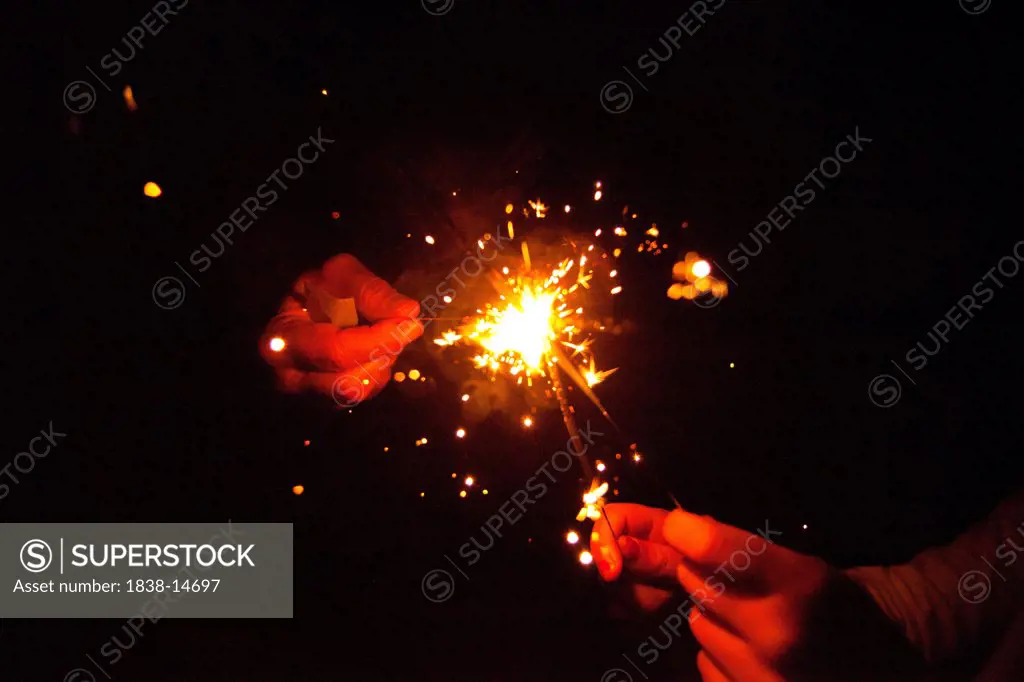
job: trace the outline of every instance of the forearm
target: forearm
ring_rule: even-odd
[[[969,530],[947,546],[926,550],[906,564],[889,567],[859,567],[845,571],[846,575],[863,588],[887,616],[901,628],[910,644],[930,663],[957,659],[975,650],[987,635],[995,635],[1007,626],[1015,609],[1020,606],[1020,585],[1024,576],[1024,555],[1018,560],[1014,546],[1024,548],[1024,531],[1017,530],[1024,520],[1024,495],[1018,495],[995,510],[988,519]]]

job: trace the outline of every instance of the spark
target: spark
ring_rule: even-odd
[[[467,476],[464,481],[465,485],[468,487],[470,487],[474,485],[475,481],[474,477],[470,476]]]
[[[579,557],[579,562],[583,565],[589,565],[593,562],[593,558],[592,554],[588,551],[585,550],[580,552]]]
[[[577,521],[582,521],[588,518],[595,521],[601,517],[601,513],[598,507],[599,503],[608,490],[609,487],[607,483],[599,483],[597,479],[594,479],[589,490],[583,496],[583,501],[584,505],[576,517]]]
[[[589,368],[584,370],[583,374],[588,386],[592,387],[602,382],[608,377],[615,373],[619,368],[615,368],[605,371],[599,371],[595,368],[593,355],[591,356]]]
[[[564,212],[566,213],[570,213],[571,211],[571,206],[567,204],[564,207]]]
[[[624,227],[620,226],[616,226],[613,233],[617,236],[628,236],[628,231]]]
[[[461,397],[461,401],[463,402],[467,402],[471,399],[470,398],[469,394],[463,394]]]
[[[702,259],[693,263],[691,270],[694,276],[699,279],[707,277],[711,273],[711,268],[708,262]]]
[[[615,286],[617,287],[612,288],[610,292],[612,295],[616,295],[622,291],[622,286]]]
[[[302,485],[297,485],[293,486],[292,491],[295,495],[302,495],[304,491],[304,486]]]
[[[421,375],[420,371],[417,369],[410,369],[408,373],[408,377],[410,380],[415,381],[419,379]]]
[[[274,337],[270,339],[268,346],[270,350],[276,353],[283,351],[286,346],[286,343],[284,339],[280,337]]]
[[[569,544],[574,545],[578,543],[580,538],[576,531],[569,531],[566,536],[566,539]]]
[[[303,441],[303,445],[306,447],[310,446],[311,442],[309,439]]]
[[[466,434],[466,430],[463,428],[458,428],[455,433],[456,437],[460,439],[464,438]]]
[[[602,182],[600,181],[596,181],[595,184],[595,189],[601,189],[602,187]]]
[[[340,219],[340,212],[336,211],[333,211],[331,215],[332,219],[336,220]]]
[[[594,194],[594,201],[598,201],[602,198],[603,194],[601,190],[596,190]]]
[[[144,195],[150,198],[156,198],[162,195],[163,192],[161,187],[156,183],[151,181],[145,183],[144,188]]]
[[[613,257],[618,258],[621,254],[623,249],[619,248],[615,248],[613,252]]]
[[[406,378],[406,377],[405,373],[399,371],[395,373],[393,377],[395,381],[399,383],[403,382]]]
[[[488,495],[489,493],[490,492],[486,489],[484,489],[481,491],[483,495]]]
[[[467,495],[467,491],[463,490],[459,493],[460,498],[465,498]]]
[[[126,85],[123,90],[123,95],[127,108],[131,111],[137,111],[138,106],[134,97],[132,88],[130,85]]]
[[[604,472],[606,470],[606,466],[603,462],[599,461],[598,461],[595,468],[600,472]]]
[[[323,96],[327,96],[328,95],[328,91],[327,89],[323,89],[322,88],[321,93]]]
[[[535,201],[531,200],[528,202],[530,206],[535,212],[537,218],[542,218],[546,217],[546,213],[549,207],[542,203],[539,198]]]
[[[658,237],[660,233],[655,223],[651,228],[646,231],[646,234],[653,237]]]
[[[522,425],[526,428],[530,428],[532,427],[534,422],[532,418],[528,416],[524,416],[522,420]]]
[[[435,238],[431,235],[426,235],[424,239],[426,243],[430,245],[434,245],[435,243]]]
[[[735,364],[734,362],[730,362],[729,365],[730,368],[735,368]]]
[[[514,205],[512,203],[508,203],[505,207],[505,212],[506,214],[510,214],[512,213],[514,209]]]

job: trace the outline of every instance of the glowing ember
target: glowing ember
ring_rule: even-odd
[[[417,369],[411,369],[408,373],[408,379],[415,381],[419,379],[421,375],[420,371]]]
[[[596,467],[597,471],[602,472],[606,471],[606,466],[603,462],[599,461],[596,463]]]
[[[467,492],[465,490],[461,490],[459,494],[460,498],[464,498],[467,496]]]
[[[461,397],[461,401],[463,402],[467,402],[471,399],[470,398],[469,394],[463,394]]]
[[[397,382],[400,383],[404,381],[406,379],[406,375],[402,372],[397,372],[393,375],[393,379]]]
[[[535,212],[537,218],[542,218],[546,217],[546,213],[549,207],[542,203],[539,198],[535,201],[532,200],[528,202],[530,206]]]
[[[580,538],[578,534],[574,531],[569,531],[566,536],[566,539],[569,544],[577,544]]]
[[[269,344],[270,351],[276,352],[280,352],[286,347],[286,343],[283,338],[279,337],[274,337],[270,339]]]
[[[588,551],[584,550],[579,555],[579,562],[583,565],[589,565],[593,562],[593,558],[592,554]]]
[[[474,485],[475,481],[474,477],[470,476],[467,476],[464,481],[465,485],[468,487],[470,487]]]
[[[507,214],[511,214],[514,209],[514,208],[513,204],[509,203],[508,203],[505,208],[505,213]]]
[[[530,428],[532,427],[534,422],[532,418],[528,416],[524,416],[522,420],[522,425],[526,428]]]
[[[595,201],[599,201],[601,199],[603,194],[601,190],[597,190],[594,194],[594,199]]]
[[[293,486],[292,491],[295,495],[302,495],[304,491],[304,486],[300,485],[297,485]]]
[[[144,195],[151,198],[156,198],[162,195],[162,190],[160,186],[156,183],[150,181],[145,183],[144,188]]]
[[[621,226],[616,226],[613,233],[617,236],[627,236],[628,234],[627,230]]]
[[[455,433],[456,437],[460,439],[464,438],[466,434],[466,430],[463,428],[458,428]]]
[[[621,248],[615,248],[613,252],[613,257],[618,258],[621,254],[622,251]]]
[[[137,104],[133,95],[133,91],[130,85],[126,85],[123,90],[123,95],[126,105],[130,111],[136,111],[138,108]]]
[[[610,290],[610,294],[616,295],[622,291],[622,286],[617,286]]]
[[[656,225],[652,225],[652,227],[646,231],[646,234],[653,237],[658,237],[660,233]]]
[[[307,439],[308,440],[304,440],[303,445],[306,447],[310,446],[311,442],[311,441]]]
[[[486,489],[483,489],[482,492],[483,495],[488,495],[489,493],[490,492]]]
[[[332,219],[336,220],[340,219],[340,212],[336,211],[335,211],[330,215],[332,215]]]
[[[711,273],[711,265],[705,260],[696,260],[691,267],[691,271],[696,278],[705,278]]]
[[[327,89],[323,89],[322,88],[321,93],[323,96],[327,96],[328,95],[328,91]]]
[[[570,213],[571,211],[571,206],[567,204],[564,207],[564,212],[566,213]]]
[[[641,454],[639,453],[635,453],[633,457],[634,461],[636,462],[640,462],[642,458]]]
[[[584,504],[576,518],[578,522],[588,518],[595,521],[601,517],[601,512],[598,507],[607,491],[609,487],[607,483],[599,483],[597,479],[592,482],[590,490],[583,495],[583,500]]]
[[[435,239],[434,237],[430,235],[426,235],[424,239],[427,244],[434,245],[435,243]]]

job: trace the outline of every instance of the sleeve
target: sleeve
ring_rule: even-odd
[[[905,564],[896,566],[857,567],[845,571],[846,575],[866,590],[887,616],[901,627],[909,642],[931,663],[955,660],[998,638],[1007,628],[1023,602],[1021,588],[1024,583],[1024,515],[1024,489],[999,506],[986,520],[973,527],[946,546],[925,550]]]

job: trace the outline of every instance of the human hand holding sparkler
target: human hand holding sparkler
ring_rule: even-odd
[[[278,313],[269,323],[260,342],[260,351],[265,360],[275,368],[281,388],[289,393],[310,390],[332,396],[339,404],[350,406],[376,395],[390,379],[390,369],[396,356],[424,331],[418,319],[419,303],[397,292],[382,279],[376,276],[351,255],[341,253],[327,261],[319,271],[306,272],[294,283],[291,293],[283,299]],[[357,312],[373,324],[360,326]]]
[[[690,596],[680,609],[679,625],[685,617],[702,650],[696,662],[705,682],[745,681],[902,679],[908,665],[906,641],[867,594],[851,580],[820,558],[803,555],[776,545],[771,538],[779,532],[767,528],[754,534],[680,509],[671,512],[632,504],[607,504],[603,518],[595,526],[590,549],[605,581],[628,580],[639,605],[646,610],[659,609],[673,595],[672,584]]]

